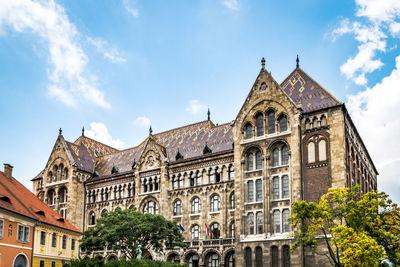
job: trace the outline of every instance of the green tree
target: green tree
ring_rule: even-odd
[[[110,246],[117,251],[121,251],[124,256],[130,258],[135,258],[137,248],[139,244],[145,249],[160,252],[166,249],[171,249],[175,247],[186,247],[183,237],[180,230],[174,222],[166,220],[163,216],[150,214],[144,214],[131,209],[122,210],[117,208],[115,211],[104,213],[97,221],[95,227],[91,228],[84,232],[80,245],[83,250],[89,254],[94,251],[99,250],[103,250],[106,246]]]
[[[319,203],[301,201],[292,203],[292,213],[291,222],[295,230],[295,240],[292,247],[293,252],[298,246],[311,247],[315,252],[320,240],[327,248],[329,252],[327,256],[331,264],[335,266],[379,266],[383,259],[387,258],[397,266],[400,262],[400,211],[398,205],[392,202],[385,193],[371,192],[361,195],[359,185],[352,191],[346,188],[329,189],[328,193],[322,196]]]

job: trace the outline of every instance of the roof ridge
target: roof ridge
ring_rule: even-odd
[[[203,120],[205,121],[202,121],[186,125],[185,125],[171,129],[161,132],[154,134],[153,135],[153,136],[162,135],[160,134],[165,134],[165,133],[177,130],[187,127],[192,126],[194,125],[204,123],[209,121],[207,120]]]
[[[119,151],[119,150],[111,146],[101,142],[89,137],[85,136],[80,136],[80,137],[72,143],[77,146],[79,146],[73,143],[78,140],[80,138],[85,138],[93,141],[97,143],[105,146],[109,148],[113,149],[117,151]],[[82,141],[81,144],[82,146]]]

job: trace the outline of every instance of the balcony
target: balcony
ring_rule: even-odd
[[[234,238],[221,238],[219,239],[208,239],[206,240],[200,239],[188,241],[185,241],[185,243],[189,245],[189,247],[193,248],[204,247],[208,247],[227,246],[234,246]]]

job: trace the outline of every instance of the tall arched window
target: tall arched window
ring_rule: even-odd
[[[254,183],[251,179],[249,182],[248,180],[248,202],[254,202]]]
[[[290,230],[290,221],[289,223],[288,219],[290,215],[290,213],[289,209],[284,209],[282,213],[283,227],[283,232],[289,232]]]
[[[208,265],[206,266],[213,267],[218,267],[220,266],[219,259],[219,255],[216,253],[211,253],[208,257]]]
[[[272,159],[272,166],[279,166],[279,150],[280,149],[276,148],[274,150],[273,148]]]
[[[216,194],[211,197],[210,208],[211,211],[219,211],[220,209],[220,199],[219,195]]]
[[[210,227],[210,238],[212,239],[216,239],[220,238],[220,226],[219,224],[215,222],[216,223],[212,223]]]
[[[199,171],[197,171],[196,174],[196,185],[201,185],[202,184],[201,180],[202,176],[202,173]]]
[[[262,169],[262,155],[261,151],[258,151],[256,154],[256,169]]]
[[[254,213],[249,213],[248,216],[248,233],[249,235],[253,235],[254,233]]]
[[[256,182],[256,202],[258,202],[262,201],[262,181],[261,179],[257,179]]]
[[[158,206],[156,202],[151,200],[146,203],[145,204],[143,208],[143,213],[147,214],[145,213],[156,214],[156,216],[159,212]]]
[[[282,178],[282,198],[289,198],[289,179],[288,175],[283,175]]]
[[[247,159],[247,169],[248,171],[252,171],[253,169],[254,161],[253,157],[253,153],[249,153]]]
[[[64,187],[62,187],[59,191],[59,195],[60,203],[66,203],[67,201],[67,189]]]
[[[178,186],[179,188],[183,188],[183,180],[184,182],[183,177],[180,173],[178,176]]]
[[[279,210],[275,210],[273,213],[274,232],[275,233],[280,233],[281,231],[281,226],[280,228],[281,223],[280,216],[280,212]]]
[[[89,214],[89,225],[95,225],[96,221],[96,217],[94,212],[92,210]]]
[[[268,134],[276,133],[275,132],[275,112],[273,110],[269,110],[267,114],[268,120]]]
[[[289,161],[288,148],[286,145],[284,145],[281,150],[281,164],[283,165],[287,165]]]
[[[64,179],[67,180],[68,178],[68,173],[69,175],[68,170],[67,168],[66,168],[64,168]]]
[[[307,146],[308,158],[308,163],[312,163],[315,162],[315,143],[311,141],[312,142],[309,142]]]
[[[287,119],[285,115],[282,115],[279,120],[279,131],[282,132],[283,132],[287,130]]]
[[[230,237],[233,238],[235,237],[235,225],[233,220],[230,225]]]
[[[234,180],[234,166],[232,165],[230,165],[228,169],[229,180]]]
[[[191,213],[194,214],[200,213],[201,207],[200,199],[198,197],[194,197],[196,198],[193,198],[192,203],[191,202],[192,206]]]
[[[252,254],[251,249],[250,247],[246,247],[245,250],[245,259],[246,267],[252,267]]]
[[[321,139],[318,143],[319,159],[319,161],[325,161],[327,159],[326,150],[326,141],[323,139]]]
[[[262,212],[257,212],[256,215],[257,232],[257,234],[262,234],[263,232],[263,216]]]
[[[14,260],[13,267],[24,267],[28,266],[28,261],[25,255],[23,254],[19,254]]]
[[[323,126],[327,125],[327,120],[325,116],[322,116],[321,119],[321,126]]]
[[[258,267],[263,267],[262,250],[263,249],[259,246],[257,246],[255,250],[255,259],[256,263],[255,266]]]
[[[200,229],[199,225],[195,224],[196,225],[192,226],[191,231],[192,239],[195,240],[199,239],[200,237]]]
[[[264,135],[264,131],[263,116],[262,114],[258,114],[256,118],[257,134],[257,136],[261,136]]]
[[[245,130],[245,138],[248,139],[253,137],[253,129],[251,124],[247,124]]]
[[[215,182],[215,174],[213,169],[209,169],[209,182],[210,184]]]
[[[235,196],[233,191],[230,195],[230,209],[234,209],[235,207]]]
[[[49,191],[47,195],[47,201],[48,205],[52,206],[53,205],[55,204],[55,193],[53,189],[49,190]]]
[[[290,259],[290,249],[288,245],[284,245],[282,248],[282,253],[283,267],[290,267],[291,264]]]
[[[172,189],[177,189],[178,187],[177,177],[174,175],[172,177]]]
[[[278,247],[274,246],[272,246],[271,249],[271,257],[272,255],[271,264],[272,262],[271,266],[274,267],[279,267],[279,254]]]
[[[177,216],[182,215],[182,204],[181,200],[176,200],[173,205],[173,210],[174,216]]]

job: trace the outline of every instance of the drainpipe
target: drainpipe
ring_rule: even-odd
[[[300,139],[299,146],[300,168],[300,173],[301,189],[301,193],[300,191],[301,196],[301,200],[304,200],[304,191],[303,172],[303,141],[301,131],[301,121],[302,117],[300,114],[299,120],[300,122],[298,127],[299,137]],[[306,267],[305,255],[305,251],[304,246],[301,246],[302,262],[302,266]]]

